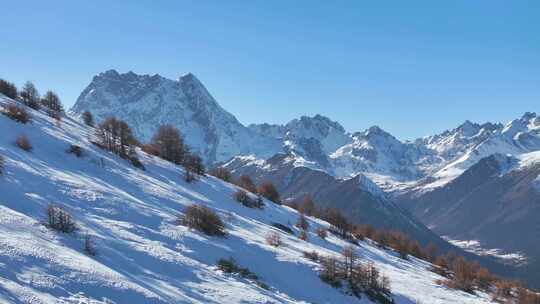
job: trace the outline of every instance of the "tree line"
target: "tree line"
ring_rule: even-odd
[[[59,120],[60,120],[64,112],[64,108],[60,99],[54,91],[48,90],[44,95],[40,95],[38,90],[32,82],[27,81],[20,90],[12,83],[3,79],[0,79],[0,93],[14,100],[19,101],[23,104],[35,110],[39,110],[44,107],[48,115]],[[23,109],[18,109],[18,114],[20,116],[28,113]]]

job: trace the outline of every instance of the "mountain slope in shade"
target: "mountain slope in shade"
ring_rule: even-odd
[[[300,215],[292,209],[265,201],[265,210],[245,208],[231,198],[237,187],[211,177],[202,177],[195,183],[184,183],[183,169],[137,150],[146,171],[135,169],[130,163],[96,147],[88,139],[95,131],[70,117],[63,117],[61,124],[41,112],[30,110],[33,122],[23,126],[0,114],[0,129],[5,132],[0,138],[0,152],[5,160],[4,173],[0,178],[0,303],[11,303],[268,303],[370,303],[366,296],[359,300],[325,284],[319,278],[317,265],[305,258],[302,252],[315,250],[322,254],[339,256],[343,248],[350,244],[331,235],[325,240],[318,238],[315,229],[329,226],[325,222],[309,217],[310,228],[307,242],[272,227],[273,222],[289,225],[296,235],[299,231],[292,225]],[[394,252],[379,249],[368,240],[354,247],[362,262],[372,262],[389,278],[394,298],[397,304],[424,303],[490,303],[490,297],[484,293],[470,294],[441,287],[434,282],[443,278],[427,270],[431,265],[414,258],[403,260]],[[177,218],[189,204],[207,205],[226,220],[227,238],[209,237],[178,225]],[[61,234],[43,227],[45,207],[52,202],[58,204],[73,215],[79,229],[75,234]],[[254,272],[270,288],[264,289],[245,279],[219,271],[215,265],[218,259],[233,257],[238,263]],[[34,148],[31,152],[22,151],[12,143],[19,134],[26,134]],[[83,251],[84,234],[92,236],[98,252],[97,256],[88,256]],[[265,235],[271,231],[281,235],[284,244],[277,248],[265,244]],[[83,147],[83,156],[78,158],[65,152],[71,144]],[[0,107],[12,101],[0,95]]]
[[[81,94],[70,112],[80,114],[89,110],[95,117],[96,121],[101,121],[109,116],[114,116],[127,122],[132,128],[138,139],[144,142],[149,141],[159,126],[165,124],[172,124],[179,129],[192,149],[200,154],[207,163],[212,163],[226,160],[235,155],[256,153],[262,157],[269,156],[278,151],[280,147],[279,143],[271,138],[258,136],[239,122],[234,116],[225,110],[219,105],[200,81],[192,74],[186,74],[175,81],[164,78],[158,75],[138,75],[132,72],[121,74],[114,70],[110,70],[96,76]]]
[[[408,208],[410,212],[437,233],[457,240],[476,240],[482,247],[498,249],[503,252],[524,254],[528,260],[526,265],[520,269],[536,286],[540,286],[540,226],[540,190],[537,185],[540,178],[540,152],[532,152],[518,157],[496,154],[482,159],[458,177],[444,186],[428,192],[410,193],[397,198],[403,207]]]

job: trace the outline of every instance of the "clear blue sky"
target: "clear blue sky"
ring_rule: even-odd
[[[56,90],[69,107],[95,74],[113,68],[123,72],[158,74],[174,79],[187,71],[196,74],[222,106],[234,114],[242,123],[261,122],[282,123],[301,115],[320,113],[340,122],[349,131],[362,130],[376,123],[401,139],[415,138],[456,126],[466,119],[477,121],[507,121],[527,111],[540,111],[540,1],[485,1],[481,0],[427,1],[140,1],[18,1],[2,2],[2,25],[0,29],[0,76],[21,85],[25,80],[32,80],[43,91],[48,88]]]

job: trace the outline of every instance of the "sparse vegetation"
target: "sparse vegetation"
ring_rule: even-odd
[[[251,272],[248,268],[240,267],[233,258],[226,259],[220,258],[217,263],[218,269],[226,273],[236,274],[241,276],[241,277],[252,281],[256,283],[260,287],[264,289],[270,288],[265,284],[259,280],[259,278],[255,273]]]
[[[260,197],[253,198],[245,191],[240,189],[233,194],[234,199],[239,202],[243,205],[249,208],[256,208],[261,209],[264,207],[264,203]]]
[[[333,208],[329,208],[324,211],[323,219],[332,225],[330,232],[334,232],[344,238],[346,238],[348,233],[351,231],[351,225],[345,217],[341,213],[339,210]]]
[[[215,177],[227,182],[231,182],[232,180],[232,176],[231,172],[227,169],[223,167],[217,167],[209,171],[209,174]]]
[[[217,236],[221,237],[226,236],[225,225],[218,215],[211,209],[205,206],[198,205],[193,205],[187,206],[183,214],[180,218],[180,223],[185,226],[199,231],[207,235],[212,236]]]
[[[305,241],[309,240],[308,239],[308,234],[306,230],[300,230],[300,232],[298,236],[299,239]]]
[[[69,213],[61,207],[54,204],[49,204],[46,209],[47,221],[47,227],[48,227],[57,231],[65,233],[73,233],[76,229],[76,224],[73,218],[70,213]]]
[[[47,91],[46,93],[41,100],[41,104],[45,107],[48,115],[53,118],[60,120],[63,113],[64,113],[64,109],[59,97],[58,96],[55,92],[51,91]]]
[[[185,170],[190,172],[196,176],[204,175],[205,173],[205,169],[202,158],[199,156],[192,153],[190,153],[186,155],[185,154],[184,159],[183,165],[185,168]]]
[[[266,235],[265,239],[267,244],[272,245],[270,246],[278,247],[282,245],[282,242],[280,234],[276,232],[272,231],[271,231]]]
[[[18,93],[17,88],[14,84],[3,79],[0,79],[0,93],[12,99],[16,99],[18,97]]]
[[[96,256],[97,254],[97,249],[94,241],[90,234],[86,233],[84,237],[84,252],[89,255],[92,256]]]
[[[257,187],[257,192],[264,197],[273,202],[280,205],[281,201],[280,194],[272,183],[268,181],[266,181]]]
[[[540,294],[528,290],[524,288],[519,287],[517,293],[517,303],[520,304],[540,304]]]
[[[321,263],[322,269],[319,275],[322,281],[336,288],[341,288],[346,283],[352,293],[360,298],[362,293],[366,294],[371,300],[380,303],[395,303],[391,297],[390,286],[388,278],[380,273],[373,263],[360,263],[353,247],[344,247],[342,254],[343,260],[341,261],[333,257],[317,257]]]
[[[3,114],[7,116],[9,118],[20,123],[24,124],[28,123],[31,119],[31,117],[27,110],[25,108],[12,103],[9,103],[5,108],[3,112]]]
[[[246,175],[241,175],[236,183],[238,186],[252,193],[257,193],[257,191],[256,187],[254,183],[250,177]]]
[[[323,228],[317,228],[316,231],[317,235],[322,239],[325,240],[327,236],[327,230]]]
[[[303,254],[303,256],[312,261],[316,262],[320,261],[320,257],[318,253],[315,251],[307,252],[309,251],[304,251]]]
[[[32,82],[28,81],[23,85],[23,87],[20,93],[20,100],[27,106],[36,110],[40,109],[40,96],[37,90]]]
[[[311,197],[312,196],[306,195],[301,202],[298,203],[298,207],[296,208],[299,212],[308,216],[312,216],[316,215],[316,209],[315,204]]]
[[[4,158],[1,154],[0,156],[0,175],[3,175],[4,174],[4,170],[5,162]]]
[[[138,143],[134,137],[131,129],[127,123],[121,120],[119,120],[113,117],[110,117],[100,124],[96,130],[96,135],[98,139],[98,142],[94,142],[97,146],[108,151],[110,151],[131,162],[136,168],[144,169],[143,165],[138,158],[134,146]]]
[[[71,144],[66,152],[69,154],[72,154],[76,156],[77,157],[82,157],[83,155],[83,150],[80,146],[72,144]]]
[[[157,151],[159,156],[164,159],[173,163],[178,164],[182,164],[185,160],[185,158],[188,153],[183,138],[177,128],[171,125],[162,125],[157,131],[153,137],[152,136],[151,144]]]
[[[272,223],[272,226],[291,235],[294,235],[294,233],[292,229],[285,225],[278,223]]]
[[[159,148],[156,146],[152,144],[145,144],[141,145],[141,150],[150,155],[157,156],[159,156]]]
[[[300,229],[303,230],[308,230],[310,225],[309,224],[309,223],[303,213],[302,215],[302,212],[298,218],[297,222],[295,226]]]
[[[190,183],[196,180],[196,175],[189,170],[185,170],[185,174],[184,179],[187,183]]]
[[[99,125],[96,131],[96,134],[99,140],[98,145],[106,150],[110,151],[121,156],[121,157],[125,157],[128,155],[129,147],[135,144],[136,142],[131,129],[128,124],[121,120],[119,120],[113,117],[109,117]]]
[[[83,122],[88,126],[94,127],[95,124],[93,116],[91,112],[89,111],[84,111],[82,115]]]
[[[33,147],[28,138],[24,135],[19,135],[21,136],[18,136],[15,142],[16,145],[21,149],[28,152],[32,151]]]

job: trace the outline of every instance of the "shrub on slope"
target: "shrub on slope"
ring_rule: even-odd
[[[226,235],[225,229],[225,225],[218,215],[211,209],[205,206],[198,205],[193,205],[187,206],[183,214],[180,218],[180,222],[181,224],[204,233],[205,234],[211,236],[219,236],[221,237]]]

